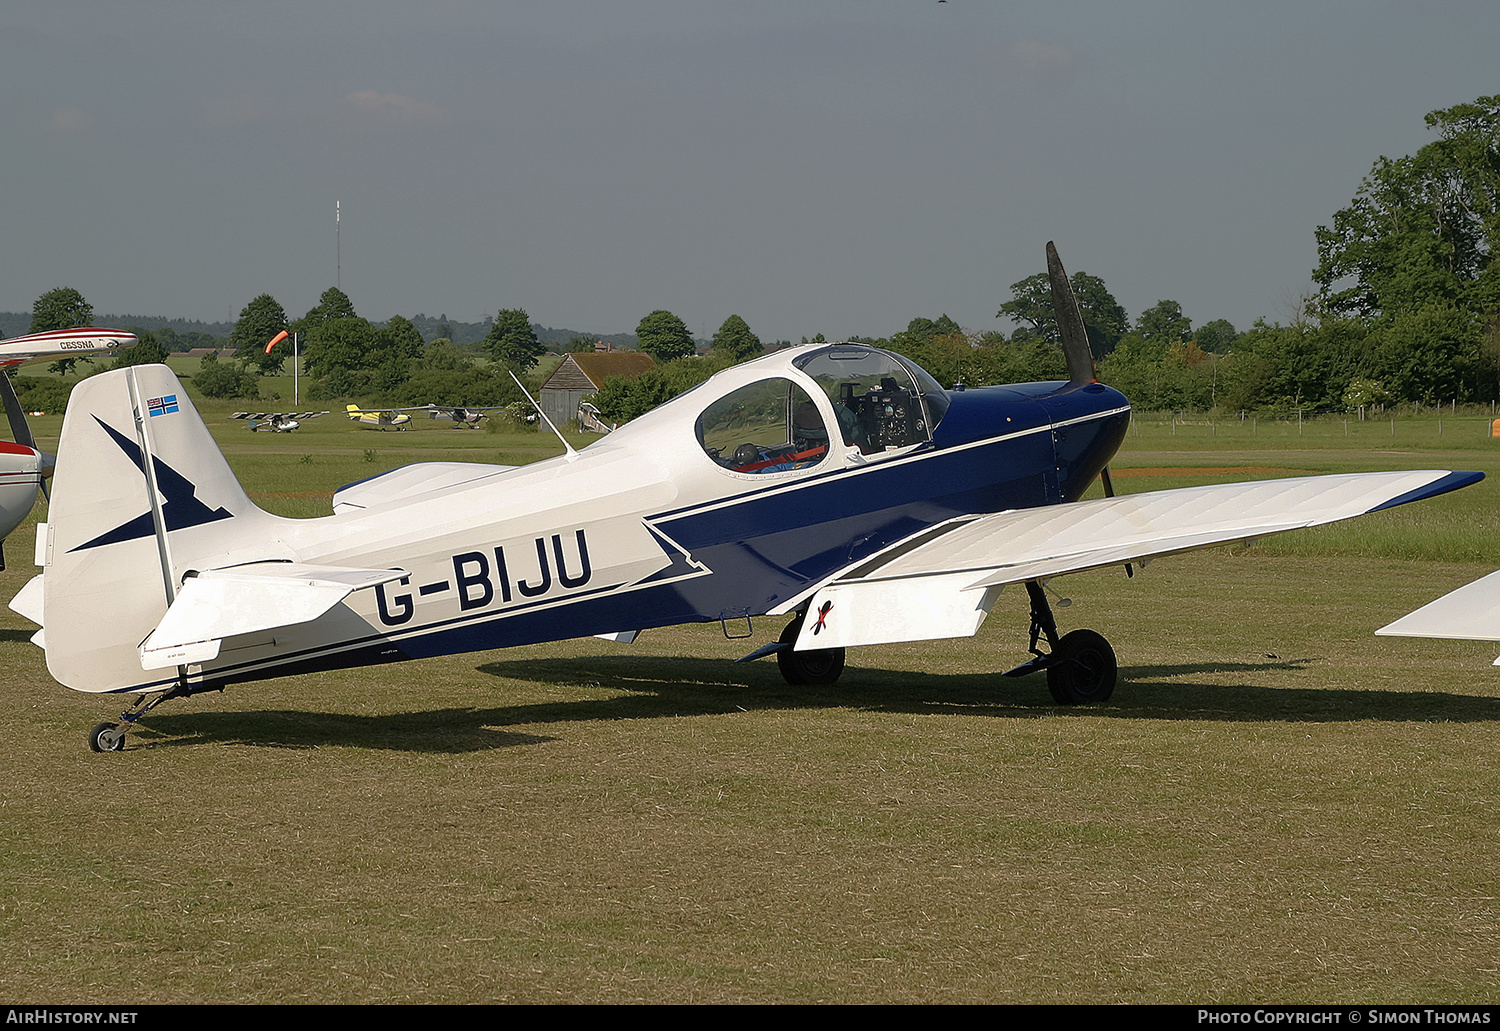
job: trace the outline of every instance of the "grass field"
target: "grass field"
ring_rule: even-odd
[[[0,614],[6,786],[0,793],[0,996],[14,1002],[1263,1002],[1455,1003],[1500,1001],[1500,677],[1489,644],[1373,638],[1373,628],[1500,565],[1494,479],[1474,488],[1332,528],[1155,562],[1131,581],[1114,569],[1054,581],[1074,602],[1058,618],[1105,632],[1119,652],[1123,680],[1108,706],[1069,710],[1053,706],[1041,677],[1002,682],[992,674],[1025,656],[1025,592],[1008,590],[977,639],[857,650],[838,686],[790,689],[771,663],[730,664],[781,626],[757,620],[757,641],[724,641],[717,624],[651,632],[628,648],[592,639],[243,686],[164,705],[119,755],[89,754],[84,736],[113,706],[55,686],[21,616]],[[1389,425],[1304,425],[1302,435],[1140,421],[1113,467],[1123,492],[1304,472],[1426,467],[1500,469],[1500,450],[1474,418]],[[380,435],[327,416],[294,435],[248,434],[212,406],[204,413],[257,502],[288,515],[319,513],[336,485],[418,458],[518,462],[556,449],[545,437],[441,429]],[[9,599],[31,574],[29,527],[12,537],[0,597]]]

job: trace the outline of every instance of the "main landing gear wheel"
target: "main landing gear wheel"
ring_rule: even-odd
[[[794,651],[792,647],[796,640],[803,622],[803,617],[799,616],[786,626],[779,637],[780,643],[787,646],[776,653],[779,669],[785,681],[792,685],[823,685],[835,683],[842,674],[845,663],[846,651],[842,647],[825,649]]]
[[[124,747],[125,739],[125,728],[119,724],[105,722],[96,725],[91,732],[89,738],[89,745],[91,750],[97,753],[121,751]]]
[[[1065,634],[1052,650],[1051,661],[1046,670],[1049,691],[1056,702],[1063,705],[1099,704],[1109,700],[1117,681],[1117,661],[1111,646],[1103,636],[1093,630],[1079,629]]]

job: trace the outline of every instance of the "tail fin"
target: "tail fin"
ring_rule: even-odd
[[[159,689],[175,682],[142,670],[137,648],[159,623],[188,571],[272,556],[246,553],[277,537],[265,524],[276,519],[256,508],[242,489],[177,379],[164,365],[140,365],[88,378],[75,387],[65,416],[44,545],[43,620],[49,672],[63,685],[86,692]]]

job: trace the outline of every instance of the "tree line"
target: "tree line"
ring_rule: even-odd
[[[1425,123],[1438,137],[1411,157],[1378,159],[1349,204],[1316,230],[1319,260],[1305,305],[1286,325],[1260,319],[1245,332],[1218,318],[1195,328],[1178,302],[1164,298],[1132,320],[1101,278],[1079,271],[1071,279],[1102,380],[1119,388],[1141,409],[1337,409],[1405,403],[1486,402],[1500,394],[1500,269],[1492,261],[1500,242],[1500,95],[1428,113]],[[197,384],[210,396],[254,396],[259,375],[279,373],[292,349],[288,340],[265,352],[265,343],[284,330],[297,334],[312,400],[360,396],[395,404],[491,404],[520,397],[508,373],[526,376],[546,349],[523,308],[499,310],[482,341],[461,347],[442,335],[427,344],[414,324],[398,315],[381,328],[360,317],[343,291],[329,288],[307,314],[293,321],[268,293],[243,308],[229,342],[239,349],[234,362],[206,362]],[[1010,320],[1012,333],[966,331],[947,316],[916,318],[890,337],[856,339],[908,355],[945,384],[979,385],[1056,378],[1066,375],[1045,271],[1013,284],[996,317]],[[658,360],[658,368],[634,380],[606,383],[595,402],[608,419],[628,420],[730,364],[757,356],[767,348],[739,315],[728,316],[703,357],[682,319],[664,309],[641,318],[635,346]],[[44,293],[33,310],[32,331],[87,324],[93,311],[74,289]],[[161,328],[115,362],[153,361],[183,340]],[[591,351],[592,340],[575,336],[566,348]]]

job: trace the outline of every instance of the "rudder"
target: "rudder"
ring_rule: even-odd
[[[49,672],[65,686],[88,692],[163,689],[178,680],[173,670],[143,672],[137,648],[161,619],[187,571],[267,558],[266,541],[276,536],[252,529],[276,518],[257,509],[240,486],[178,380],[165,365],[141,365],[87,378],[74,388],[64,421],[44,546],[43,624]]]

